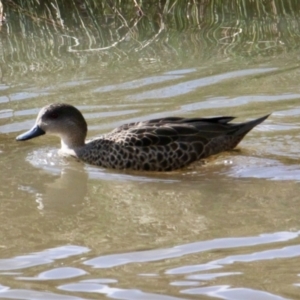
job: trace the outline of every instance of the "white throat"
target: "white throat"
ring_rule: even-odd
[[[63,138],[61,138],[61,150],[64,151],[70,150],[73,148],[70,148],[66,142],[65,142]]]
[[[71,148],[65,143],[63,139],[61,139],[61,147],[58,152],[60,155],[65,156],[73,156],[77,157],[75,150],[76,149]]]

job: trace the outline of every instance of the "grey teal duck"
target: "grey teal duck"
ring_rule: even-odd
[[[125,124],[102,136],[86,142],[87,124],[81,112],[72,105],[57,103],[42,108],[37,117],[36,124],[28,131],[15,138],[19,141],[31,139],[46,133],[61,137],[61,153],[74,156],[84,162],[106,168],[157,171],[170,171],[184,167],[193,162],[221,152],[233,149],[251,129],[265,120],[269,115],[245,123],[229,123],[234,117],[191,118],[171,117],[133,123]]]

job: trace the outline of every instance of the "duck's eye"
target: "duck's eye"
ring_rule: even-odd
[[[56,112],[52,112],[48,115],[49,117],[49,118],[53,119],[57,119],[58,118],[58,114]]]

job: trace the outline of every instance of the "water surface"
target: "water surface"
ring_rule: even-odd
[[[288,56],[279,54],[257,59],[240,59],[230,56],[185,59],[176,61],[133,61],[122,62],[121,67],[97,65],[92,60],[86,63],[84,72],[67,67],[60,75],[52,71],[37,74],[29,80],[17,74],[5,77],[0,86],[0,167],[1,193],[0,210],[1,217],[0,244],[0,298],[7,299],[169,299],[299,299],[300,224],[299,215],[300,200],[298,191],[300,178],[299,151],[300,102],[298,54],[291,51]],[[45,136],[22,143],[14,141],[17,134],[31,127],[40,108],[45,105],[57,101],[73,104],[82,111],[89,125],[89,137],[94,137],[127,122],[170,116],[192,117],[226,115],[236,116],[239,122],[272,113],[268,119],[248,134],[236,150],[196,163],[185,169],[169,173],[144,173],[107,170],[60,157],[56,151],[59,146],[58,138]]]

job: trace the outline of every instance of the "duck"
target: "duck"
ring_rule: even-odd
[[[230,123],[235,118],[229,116],[198,118],[168,117],[124,124],[110,132],[94,139],[86,141],[88,129],[87,123],[81,112],[73,105],[62,103],[55,103],[43,107],[38,114],[35,124],[30,130],[16,137],[16,141],[25,141],[46,134],[57,136],[61,139],[60,153],[74,157],[86,163],[104,168],[117,169],[126,169],[146,171],[171,171],[183,168],[196,161],[201,160],[224,151],[229,151],[235,148],[248,132],[268,118],[268,115],[243,123]]]

